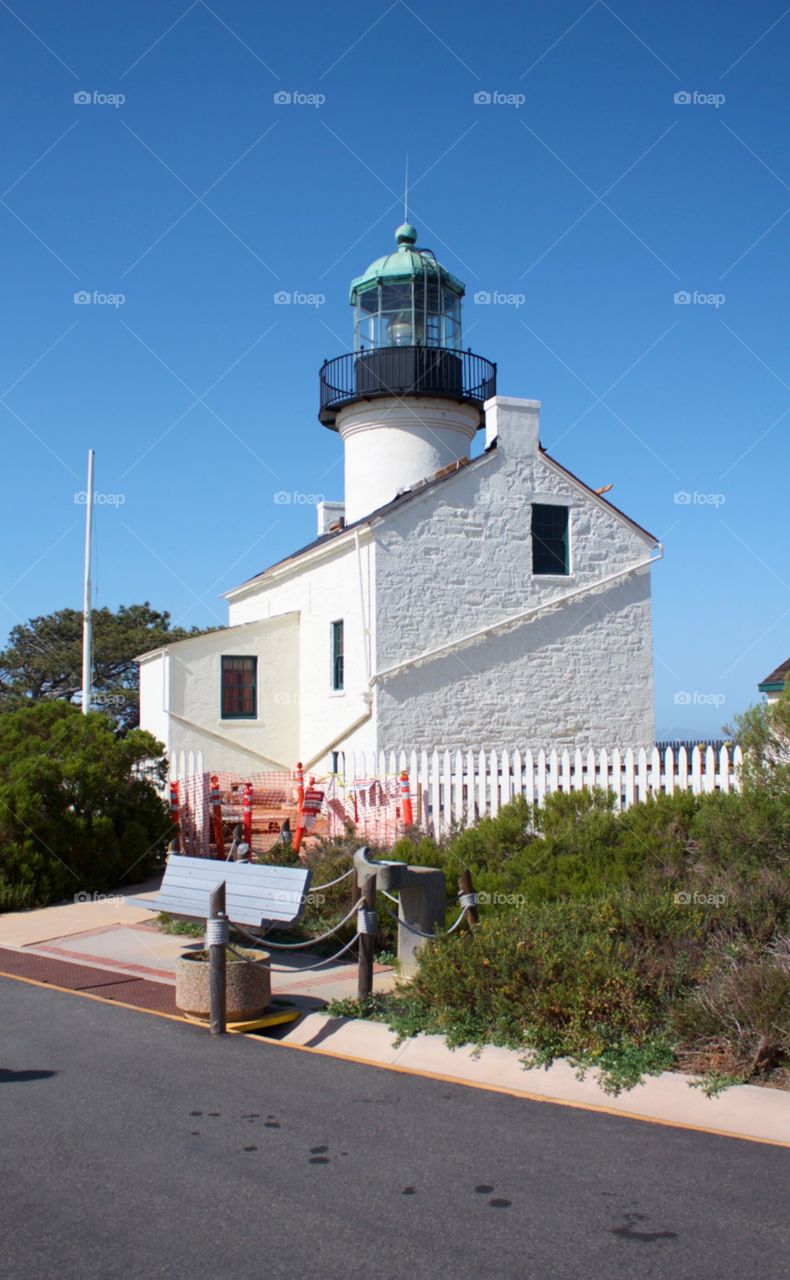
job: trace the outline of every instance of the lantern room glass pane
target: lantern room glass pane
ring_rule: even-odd
[[[419,340],[415,333],[413,306],[413,292],[411,283],[381,285],[381,316],[379,338],[379,346],[415,346]]]
[[[451,349],[461,349],[461,300],[457,293],[449,289],[443,289],[445,318],[444,323],[444,347]]]
[[[357,350],[374,347],[378,345],[379,290],[376,286],[358,294],[355,312],[355,345]]]
[[[438,281],[426,274],[411,281],[387,283],[381,283],[358,294],[355,312],[355,350],[389,347],[427,346],[461,349],[460,296],[451,289],[442,287]]]

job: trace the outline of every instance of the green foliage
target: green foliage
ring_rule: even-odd
[[[121,739],[108,718],[97,711],[85,716],[68,702],[40,702],[0,716],[0,909],[41,905],[82,892],[97,892],[142,881],[159,863],[170,829],[168,810],[150,783],[134,776],[133,767],[140,761],[160,757],[161,747],[152,736],[136,729]]]
[[[184,920],[174,917],[165,912],[161,912],[157,916],[155,922],[158,928],[163,932],[169,935],[196,937],[203,937],[206,931],[205,926],[195,921]]]
[[[72,609],[63,609],[16,626],[11,630],[8,647],[0,655],[0,711],[10,710],[33,701],[50,700],[75,701],[82,691],[82,613]],[[94,705],[114,718],[124,732],[137,725],[139,718],[138,703],[139,673],[135,658],[139,654],[202,632],[197,627],[187,630],[171,626],[169,613],[155,610],[147,603],[122,607],[115,612],[105,608],[93,611]]]
[[[790,804],[790,680],[774,703],[761,703],[749,709],[736,720],[736,736],[744,752],[742,775],[746,788],[769,790]]]
[[[423,949],[417,976],[392,996],[374,998],[362,1014],[386,1020],[399,1037],[425,1031],[443,1034],[451,1045],[495,1043],[521,1049],[530,1062],[547,1062],[563,1054],[584,1070],[595,1067],[606,1088],[616,1091],[672,1064],[724,1078],[781,1078],[790,1071],[790,958],[782,941],[790,932],[790,815],[786,789],[773,777],[766,782],[746,780],[742,793],[696,796],[688,792],[660,796],[617,813],[607,793],[555,793],[538,809],[517,798],[493,817],[438,844],[414,832],[396,844],[391,856],[445,870],[450,894],[461,871],[468,866],[481,899],[481,926],[472,934],[462,930]]]

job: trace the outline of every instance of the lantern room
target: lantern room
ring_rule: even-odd
[[[441,266],[432,251],[415,247],[417,234],[412,225],[404,224],[396,230],[397,251],[375,261],[364,274],[351,283],[350,298],[355,314],[355,351],[360,352],[374,348],[424,346],[456,350],[461,347],[461,301],[465,286]]]

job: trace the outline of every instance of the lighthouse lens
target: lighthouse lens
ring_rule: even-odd
[[[395,346],[409,346],[414,345],[414,334],[410,316],[405,313],[400,313],[389,320],[387,328],[388,345]]]

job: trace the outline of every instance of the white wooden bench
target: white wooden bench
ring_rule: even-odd
[[[132,899],[130,903],[156,911],[195,920],[205,920],[210,916],[209,900],[212,892],[223,880],[226,885],[226,914],[230,922],[255,928],[292,927],[301,917],[307,898],[312,872],[306,867],[278,867],[253,863],[241,863],[212,859],[191,857],[170,853],[158,897],[154,900]]]

